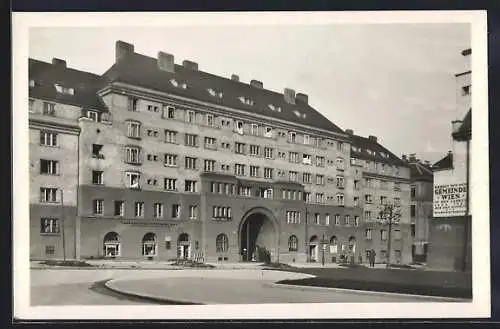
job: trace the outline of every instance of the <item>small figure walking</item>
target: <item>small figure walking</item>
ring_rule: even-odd
[[[370,267],[374,267],[375,262],[375,258],[376,254],[374,249],[373,248],[370,252]]]

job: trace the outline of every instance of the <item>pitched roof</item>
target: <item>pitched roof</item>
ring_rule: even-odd
[[[450,151],[446,156],[434,164],[432,167],[433,170],[440,170],[449,169],[453,168],[453,155]]]
[[[427,166],[421,163],[417,162],[411,162],[410,164],[409,162],[410,170],[410,176],[412,181],[425,181],[432,182],[433,180],[433,173],[431,169]]]
[[[248,84],[218,76],[198,70],[194,70],[180,65],[175,65],[175,73],[159,70],[157,63],[157,59],[136,53],[129,53],[112,66],[103,76],[109,82],[121,82],[171,94],[193,98],[198,100],[239,109],[250,113],[263,115],[283,120],[326,130],[335,133],[344,134],[343,130],[331,122],[325,117],[306,103],[300,100],[296,100],[296,104],[290,104],[285,101],[283,94],[252,86]],[[176,87],[171,83],[171,79],[188,84],[186,89]],[[252,100],[254,105],[245,105],[238,97],[244,97]],[[211,96],[208,89],[223,93],[222,98]],[[270,110],[269,105],[280,107],[281,111]]]
[[[456,132],[452,133],[452,137],[456,140],[461,141],[470,140],[471,138],[471,109],[469,109],[469,110],[462,121],[461,125]]]
[[[103,87],[104,81],[101,76],[90,73],[68,68],[64,65],[57,65],[29,58],[29,79],[35,81],[35,86],[29,88],[29,93],[30,97],[44,99],[103,111],[107,110],[105,105],[96,92]],[[57,84],[65,87],[74,89],[74,94],[72,95],[57,92],[55,85]]]
[[[350,137],[352,145],[351,148],[351,156],[355,158],[366,160],[375,161],[392,165],[408,167],[408,163],[402,160],[376,141],[369,138],[364,137],[352,134]]]

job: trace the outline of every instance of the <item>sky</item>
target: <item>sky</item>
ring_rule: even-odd
[[[451,121],[463,117],[456,109],[456,87],[455,74],[469,69],[467,59],[460,54],[462,50],[470,47],[470,26],[464,23],[416,24],[412,23],[392,24],[344,24],[239,26],[100,27],[50,27],[30,28],[29,57],[49,62],[55,57],[66,60],[69,67],[98,74],[104,73],[114,62],[115,41],[120,40],[134,44],[136,52],[154,57],[161,51],[173,54],[178,65],[185,59],[197,62],[200,70],[229,78],[233,73],[238,75],[243,83],[255,79],[263,82],[264,88],[280,92],[286,87],[309,95],[309,104],[342,129],[353,129],[355,134],[363,136],[376,135],[381,144],[397,155],[415,153],[420,159],[435,162],[451,150]]]

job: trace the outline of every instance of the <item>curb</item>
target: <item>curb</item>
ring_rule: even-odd
[[[116,280],[111,279],[103,283],[103,286],[113,292],[121,295],[136,298],[141,299],[145,301],[152,301],[157,303],[173,305],[204,305],[203,303],[199,303],[185,300],[176,300],[170,299],[163,297],[154,296],[147,294],[138,293],[134,292],[126,291],[110,286],[110,283]]]
[[[451,297],[438,296],[422,295],[399,293],[386,292],[363,290],[340,288],[327,287],[307,286],[294,285],[288,284],[271,283],[265,285],[272,288],[281,288],[297,290],[313,290],[334,291],[356,293],[360,294],[375,295],[391,296],[396,297],[398,296],[403,297],[409,297],[425,299],[434,299],[452,302],[472,302],[472,299]]]

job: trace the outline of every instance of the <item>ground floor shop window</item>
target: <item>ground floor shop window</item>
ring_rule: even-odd
[[[149,233],[145,234],[142,240],[142,254],[145,256],[155,256],[157,253],[157,248],[156,235],[153,233]]]
[[[103,240],[104,246],[104,256],[107,257],[116,257],[120,255],[120,242],[119,235],[115,232],[108,232],[105,236]]]
[[[183,233],[179,235],[177,242],[177,257],[180,259],[188,259],[191,257],[190,238],[188,234],[187,233]]]

